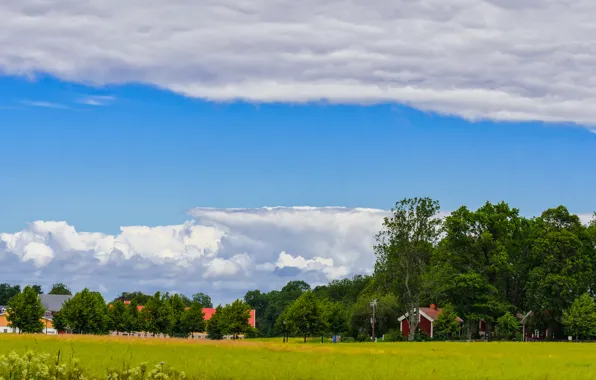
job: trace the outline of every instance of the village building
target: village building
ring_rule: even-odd
[[[58,334],[59,332],[54,328],[53,321],[53,316],[60,311],[64,302],[65,302],[72,297],[69,295],[43,295],[42,293],[39,297],[44,308],[46,310],[41,319],[43,326],[43,333],[48,334]],[[0,306],[0,333],[19,333],[18,329],[13,328],[10,326],[7,318],[9,313],[7,306]]]
[[[432,338],[434,337],[434,328],[433,324],[438,318],[442,311],[442,308],[436,308],[436,305],[433,304],[428,307],[419,307],[419,322],[418,327],[421,332]],[[408,318],[409,313],[407,313],[398,318],[398,320],[400,323],[400,329],[404,336],[408,336],[410,329]],[[455,317],[460,324],[460,333],[463,321],[460,317]]]

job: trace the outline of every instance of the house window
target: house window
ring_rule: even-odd
[[[8,330],[6,329],[4,329],[4,333],[8,333]]]

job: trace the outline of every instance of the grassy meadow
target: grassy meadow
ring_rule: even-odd
[[[447,343],[438,342],[418,343],[376,343],[327,344],[313,343],[301,344],[298,339],[284,345],[280,339],[273,340],[221,341],[217,342],[168,339],[148,339],[121,337],[68,336],[22,336],[2,334],[0,338],[0,354],[6,354],[12,351],[23,353],[30,350],[55,354],[60,350],[63,360],[69,360],[73,355],[80,359],[83,368],[93,375],[100,376],[105,375],[107,370],[147,362],[152,365],[163,361],[177,369],[185,372],[189,378],[203,379],[421,379],[427,376],[443,379],[596,379],[596,344],[554,343]]]

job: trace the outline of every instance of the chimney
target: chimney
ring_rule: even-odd
[[[431,304],[430,307],[430,308],[434,310],[435,308],[436,310],[436,305],[435,304]]]

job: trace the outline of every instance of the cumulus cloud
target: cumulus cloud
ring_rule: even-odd
[[[226,301],[242,296],[249,289],[258,288],[266,291],[279,288],[292,279],[302,279],[314,285],[345,276],[370,272],[374,263],[372,249],[375,233],[387,211],[370,209],[325,208],[297,207],[292,208],[234,209],[211,209],[199,208],[188,211],[194,220],[178,225],[152,227],[142,226],[126,226],[116,235],[78,231],[66,222],[33,222],[23,230],[12,234],[0,233],[0,277],[15,283],[30,282],[48,286],[57,281],[68,283],[76,289],[89,287],[100,290],[111,298],[121,291],[139,289],[145,291],[168,290],[190,294],[200,291],[210,294],[215,300]]]
[[[83,2],[74,0],[23,0],[1,2],[0,7],[0,71],[12,75],[51,74],[66,80],[96,84],[139,82],[162,87],[188,96],[221,101],[239,99],[260,102],[302,102],[323,100],[342,103],[398,102],[422,109],[474,119],[485,118],[499,120],[536,120],[596,125],[596,73],[593,69],[596,58],[595,31],[596,3],[584,0],[423,0],[374,0],[363,2],[327,0],[281,1],[249,0],[238,1],[184,0],[171,1],[155,0],[92,0]]]

